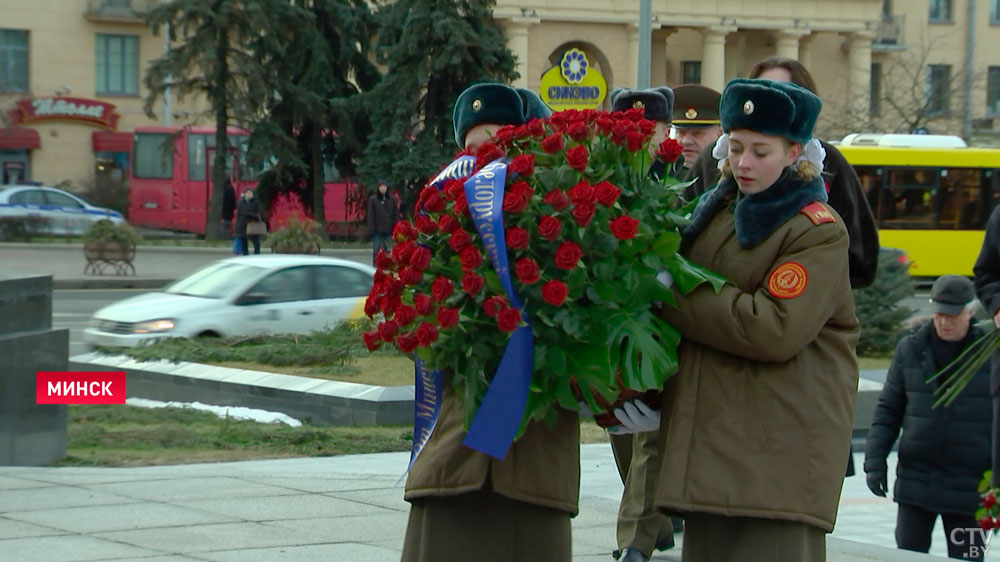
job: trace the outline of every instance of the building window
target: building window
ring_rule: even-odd
[[[893,14],[892,7],[892,0],[883,0],[882,13],[883,19],[892,19]]]
[[[930,115],[944,115],[948,113],[950,109],[950,65],[928,65],[927,76],[927,113]]]
[[[28,90],[28,31],[0,29],[0,91],[13,91],[22,92]]]
[[[701,84],[701,61],[684,61],[682,64],[682,68],[683,84]]]
[[[993,117],[1000,117],[1000,66],[991,66],[988,68],[987,91],[987,115]]]
[[[871,78],[870,101],[870,115],[877,116],[881,114],[880,110],[881,88],[881,63],[877,62],[873,62],[871,65]]]
[[[1000,24],[1000,0],[990,0],[990,20],[991,24]]]
[[[138,36],[97,34],[96,54],[97,94],[102,95],[138,95]]]
[[[951,22],[951,0],[929,0],[929,21],[934,22]]]

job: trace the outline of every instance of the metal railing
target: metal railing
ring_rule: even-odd
[[[88,19],[96,21],[139,22],[143,21],[146,14],[157,4],[159,0],[88,0],[85,15]]]
[[[905,47],[905,15],[893,15],[891,16],[884,16],[882,20],[878,22],[876,29],[876,34],[873,40],[873,46],[896,47]]]

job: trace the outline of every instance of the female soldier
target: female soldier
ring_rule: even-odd
[[[825,204],[827,197],[819,161],[796,160],[811,137],[822,102],[814,94],[791,83],[739,78],[726,85],[721,104],[721,122],[729,145],[721,182],[700,201],[686,230],[683,252],[691,261],[716,271],[731,281],[718,294],[706,285],[677,298],[678,308],[663,307],[662,316],[683,333],[678,372],[666,385],[660,430],[664,448],[656,504],[667,512],[684,514],[686,522],[683,561],[825,560],[825,536],[834,526],[851,431],[858,372],[854,348],[859,332],[849,280],[847,232],[839,215]]]
[[[409,473],[404,496],[411,504],[402,557],[403,562],[432,562],[474,559],[479,562],[536,561],[568,561],[572,558],[570,518],[578,512],[579,472],[579,413],[563,410],[553,426],[533,421],[501,461],[462,445],[466,434],[461,400],[446,374],[437,425]],[[534,92],[494,83],[479,83],[467,89],[457,98],[454,113],[455,139],[461,147],[471,150],[487,140],[504,124],[522,125],[534,118],[546,118],[550,112]]]

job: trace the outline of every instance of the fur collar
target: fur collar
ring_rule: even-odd
[[[822,178],[807,180],[795,177],[786,169],[773,186],[758,194],[741,196],[734,207],[736,239],[743,248],[752,248],[766,239],[779,227],[810,203],[827,201],[827,194]],[[692,222],[683,232],[685,240],[689,245],[705,227],[716,213],[721,210],[738,190],[735,180],[725,176],[716,187],[704,195],[691,215]]]

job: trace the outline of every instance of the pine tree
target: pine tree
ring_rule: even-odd
[[[148,91],[144,106],[146,114],[154,118],[152,107],[168,85],[179,98],[193,94],[205,95],[216,125],[215,147],[229,146],[225,128],[231,124],[247,125],[271,94],[273,69],[282,62],[288,42],[314,27],[311,14],[286,0],[173,0],[154,7],[147,17],[147,25],[157,34],[167,26],[172,45],[169,51],[151,63],[143,79]],[[222,204],[222,188],[226,179],[226,150],[215,150],[212,178],[212,188],[206,222],[206,239],[217,238]]]
[[[377,61],[388,70],[380,84],[365,97],[365,109],[370,116],[373,131],[359,168],[359,177],[364,184],[373,186],[380,177],[386,179],[392,187],[402,188],[403,209],[411,210],[417,190],[458,152],[453,136],[452,111],[455,99],[467,86],[478,81],[508,82],[517,77],[514,57],[508,49],[502,31],[491,16],[495,0],[410,0],[386,4],[376,13],[380,23],[380,30],[375,46]]]
[[[880,251],[877,274],[872,284],[868,287],[853,290],[856,308],[856,314],[861,324],[861,335],[856,347],[859,355],[892,353],[903,330],[902,324],[913,311],[899,305],[900,301],[913,295],[914,289],[909,270],[909,262],[905,254],[896,249],[884,248]]]

